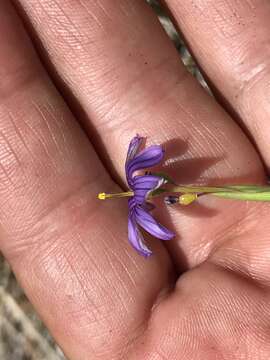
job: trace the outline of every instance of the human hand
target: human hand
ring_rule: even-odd
[[[74,1],[68,0],[13,0],[14,4],[35,45],[34,49],[10,1],[2,1],[0,5],[0,66],[1,72],[0,95],[0,194],[1,248],[29,297],[57,341],[70,359],[126,359],[130,360],[187,359],[269,359],[270,355],[270,274],[269,205],[206,198],[189,208],[174,207],[164,211],[164,205],[158,215],[162,222],[178,234],[167,246],[155,239],[148,241],[155,254],[146,260],[132,249],[127,240],[127,210],[125,200],[100,202],[95,195],[100,192],[120,190],[110,175],[120,182],[124,180],[124,161],[129,140],[137,133],[165,146],[167,153],[174,160],[167,162],[167,171],[176,171],[181,182],[196,183],[203,177],[206,183],[262,183],[266,177],[260,156],[268,167],[270,162],[269,107],[269,32],[270,4],[267,0],[247,1],[166,1],[198,60],[222,100],[223,108],[201,88],[180,63],[179,56],[150,8],[143,1],[125,0]],[[254,139],[258,152],[235,121],[237,116]],[[235,120],[227,114],[229,108],[235,115]]]

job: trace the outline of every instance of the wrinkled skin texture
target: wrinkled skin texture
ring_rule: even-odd
[[[208,95],[181,64],[177,53],[152,11],[143,1],[125,0],[6,0],[0,2],[0,221],[1,227],[0,246],[29,298],[68,357],[73,360],[119,359],[138,360],[199,360],[270,359],[270,236],[269,205],[205,198],[187,208],[172,207],[155,213],[161,223],[176,232],[177,236],[166,244],[155,239],[149,239],[149,245],[156,255],[146,259],[137,254],[127,242],[127,203],[122,200],[102,202],[96,199],[96,193],[118,191],[124,183],[124,162],[129,141],[137,133],[151,140],[151,144],[163,144],[168,158],[164,170],[183,183],[264,183],[270,163],[269,44],[270,4],[268,0],[193,0],[170,0],[164,1],[187,40],[200,65],[215,89],[219,103]]]

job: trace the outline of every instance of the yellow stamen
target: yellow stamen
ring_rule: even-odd
[[[106,198],[106,194],[104,193],[99,193],[98,195],[98,199],[103,200],[107,199]]]
[[[134,193],[131,191],[127,192],[117,193],[112,194],[100,193],[98,195],[98,199],[103,200],[107,199],[116,198],[129,197],[134,196]]]
[[[185,205],[185,206],[190,204],[196,200],[198,196],[196,195],[198,194],[191,193],[187,193],[182,195],[179,197],[179,202],[181,205]]]

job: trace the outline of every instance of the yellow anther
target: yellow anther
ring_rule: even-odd
[[[195,201],[197,198],[197,194],[191,193],[187,193],[182,195],[179,197],[179,203],[182,205],[188,205]]]
[[[98,195],[98,199],[103,200],[107,199],[106,198],[106,193],[99,193]]]

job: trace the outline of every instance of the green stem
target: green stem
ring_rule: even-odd
[[[170,190],[173,192],[189,193],[202,194],[206,195],[206,194],[226,199],[230,199],[248,201],[253,201],[270,202],[270,186],[250,185],[233,185],[231,186],[220,187],[190,186],[175,186]]]
[[[181,193],[209,193],[226,192],[234,192],[238,190],[234,189],[232,189],[234,188],[229,186],[227,187],[218,187],[196,186],[175,186],[169,189],[170,192]]]
[[[254,201],[269,202],[270,200],[270,194],[269,190],[266,192],[240,192],[220,192],[208,194],[210,195],[222,198],[229,199],[239,200]]]

